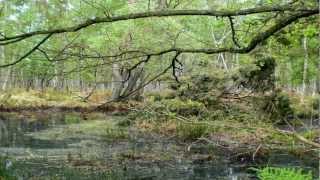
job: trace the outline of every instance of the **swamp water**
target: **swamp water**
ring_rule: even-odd
[[[214,149],[208,153],[192,152],[187,152],[188,143],[177,142],[174,137],[163,136],[130,128],[121,128],[116,124],[125,117],[96,114],[84,115],[73,113],[48,112],[44,113],[26,113],[22,114],[6,113],[0,113],[0,151],[1,163],[9,162],[9,172],[19,179],[134,179],[140,180],[157,179],[178,179],[228,179],[232,180],[255,179],[254,174],[249,173],[247,164],[232,162],[225,156],[216,154]],[[269,166],[299,167],[315,171],[317,164],[314,162],[307,162],[286,154],[277,154],[266,161]]]

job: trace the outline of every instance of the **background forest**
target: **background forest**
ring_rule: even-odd
[[[171,47],[188,48],[206,48],[232,44],[232,34],[229,23],[228,18],[204,17],[191,17],[175,17],[148,19],[120,22],[112,24],[98,24],[78,32],[56,35],[50,39],[38,49],[19,64],[1,70],[1,86],[3,90],[13,88],[40,89],[53,88],[61,90],[84,91],[89,89],[96,85],[100,89],[107,89],[111,87],[112,78],[116,78],[112,71],[112,63],[114,68],[130,68],[137,61],[142,60],[133,52],[157,52]],[[250,8],[265,5],[281,5],[287,1],[208,1],[204,0],[188,1],[121,1],[79,1],[75,0],[29,1],[10,0],[12,1],[2,1],[1,22],[1,31],[3,36],[37,30],[71,26],[92,18],[104,16],[111,16],[120,14],[170,9],[212,9],[216,10]],[[258,53],[266,54],[275,58],[277,63],[276,74],[277,86],[303,94],[315,94],[316,89],[318,50],[318,29],[315,17],[302,20],[282,30],[250,54],[219,53],[210,55],[187,53],[180,58],[183,65],[182,73],[186,74],[215,69],[227,72],[232,72],[241,65],[250,63],[254,59],[253,54]],[[249,17],[235,17],[233,24],[238,41],[243,44],[249,41],[251,36],[272,22],[279,14],[274,17],[268,14]],[[43,37],[35,37],[16,44],[1,46],[1,61],[3,65],[15,61],[37,42],[41,41]],[[169,54],[164,54],[153,58],[147,65],[143,65],[145,76],[149,77],[159,71],[169,63],[168,58]],[[132,54],[125,54],[121,56],[111,57],[127,51],[133,51]],[[300,2],[311,5],[314,1]]]
[[[0,167],[0,178],[49,178],[53,177],[75,179],[81,177],[101,179],[184,179],[189,178],[212,179],[285,179],[304,180],[318,177],[319,120],[320,115],[319,2],[315,0],[0,0],[0,160],[4,161]],[[42,175],[35,174],[41,169]]]

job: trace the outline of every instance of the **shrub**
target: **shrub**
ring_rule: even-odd
[[[237,82],[238,86],[253,90],[257,92],[264,92],[269,90],[273,90],[275,86],[275,78],[274,74],[276,65],[275,59],[271,57],[257,57],[257,60],[252,64],[245,66],[244,66],[239,69],[239,73],[233,76],[234,81]]]
[[[261,102],[261,106],[260,106],[262,110],[263,111],[268,114],[270,119],[274,121],[278,121],[279,123],[283,123],[283,120],[287,118],[289,118],[287,117],[294,114],[294,113],[291,107],[291,103],[289,98],[287,94],[283,93],[278,90],[269,95],[264,97]]]
[[[285,168],[266,167],[261,170],[257,170],[259,179],[264,180],[312,180],[312,176],[311,172],[305,173],[301,169]]]
[[[218,71],[210,74],[206,74],[202,73],[194,75],[188,77],[184,77],[181,84],[180,84],[176,87],[172,89],[177,89],[177,96],[182,99],[184,100],[189,99],[200,102],[206,105],[206,106],[210,106],[218,104],[220,96],[225,92],[230,83],[228,83],[232,80],[226,76],[226,74],[217,70]]]

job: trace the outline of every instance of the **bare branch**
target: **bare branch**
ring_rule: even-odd
[[[141,61],[140,61],[133,66],[127,70],[128,74],[126,80],[123,82],[127,82],[130,78],[133,70],[137,68],[137,67],[143,63],[146,63],[150,60],[151,56],[152,55],[147,55],[146,59]]]
[[[52,34],[49,34],[43,39],[35,46],[29,51],[26,53],[21,57],[17,60],[11,63],[6,64],[2,65],[0,65],[0,68],[4,68],[7,67],[17,64],[33,53],[35,51],[44,43],[54,34],[50,33]]]
[[[234,26],[233,20],[231,16],[228,16],[229,21],[231,29],[232,35],[232,39],[234,44],[239,48],[241,47],[238,42],[236,36],[236,34]]]
[[[121,100],[125,100],[129,98],[132,94],[133,95],[145,87],[149,84],[157,79],[168,72],[172,67],[171,63],[168,67],[167,67],[161,72],[153,77],[148,81],[143,84],[134,90],[129,92],[129,93],[119,97],[117,100],[111,100],[103,103],[98,106],[97,109],[102,108],[106,105],[113,102]]]
[[[176,65],[177,60],[179,63],[178,58],[179,54],[180,56],[180,52],[176,52],[176,54],[172,59],[172,64],[171,62],[172,70],[172,74],[175,79],[176,82],[180,83],[180,82],[176,74],[176,70],[178,67]]]

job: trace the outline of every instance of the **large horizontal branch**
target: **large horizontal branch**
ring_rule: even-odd
[[[248,53],[254,49],[257,45],[270,37],[280,30],[284,28],[294,22],[302,18],[308,17],[315,14],[312,12],[300,12],[302,13],[297,13],[293,15],[279,19],[275,24],[264,31],[261,32],[252,38],[248,45],[240,48],[236,47],[231,47],[209,48],[177,48],[177,47],[166,49],[156,52],[149,52],[141,50],[130,50],[111,55],[90,55],[82,54],[81,57],[88,59],[102,59],[115,58],[120,57],[124,55],[131,55],[123,60],[124,61],[150,56],[157,56],[165,54],[178,52],[181,53],[194,53],[213,54],[226,52],[233,53],[238,53],[243,54]],[[69,53],[64,53],[64,55],[71,57],[79,57],[79,54]]]
[[[234,47],[210,48],[204,48],[196,49],[192,48],[188,49],[184,48],[172,48],[158,52],[154,53],[144,53],[152,56],[159,55],[160,55],[172,52],[189,53],[198,53],[211,54],[224,53],[222,52],[236,53],[243,54],[251,52],[255,47],[282,29],[286,27],[292,23],[295,22],[300,19],[304,18],[309,17],[318,13],[318,9],[314,11],[302,12],[293,14],[282,18],[277,21],[276,21],[274,25],[259,33],[251,39],[251,40],[247,46],[240,48]]]
[[[179,53],[198,53],[211,54],[227,52],[232,53],[239,53],[243,54],[251,52],[255,47],[282,29],[294,22],[302,18],[309,17],[316,14],[320,11],[318,9],[311,11],[303,11],[288,15],[277,20],[274,25],[259,33],[251,39],[250,43],[246,46],[240,48],[232,46],[231,47],[213,48],[202,48],[198,49],[192,48],[189,49],[185,48],[177,48],[175,47],[164,50],[157,52],[150,53],[141,51],[133,51],[123,52],[117,55],[111,56],[113,55],[107,57],[114,57],[121,56],[127,53],[138,53],[139,55],[130,58],[148,56],[157,56],[173,52]],[[21,58],[13,63],[2,65],[0,67],[6,67],[17,64],[34,51],[54,33],[51,33],[33,49]],[[104,58],[101,55],[100,58]]]
[[[0,42],[2,42],[2,44],[15,43],[30,37],[38,35],[49,34],[56,34],[70,32],[75,32],[93,25],[103,23],[110,23],[114,22],[130,20],[135,19],[140,19],[154,17],[184,16],[204,16],[225,17],[240,16],[260,13],[277,12],[283,12],[287,11],[294,12],[300,11],[301,12],[318,12],[318,8],[311,9],[309,8],[297,8],[291,5],[284,5],[282,6],[264,6],[253,8],[238,10],[173,10],[159,11],[138,13],[107,17],[98,17],[91,19],[89,19],[82,23],[73,26],[48,30],[42,30],[25,33],[17,35],[0,38]]]

